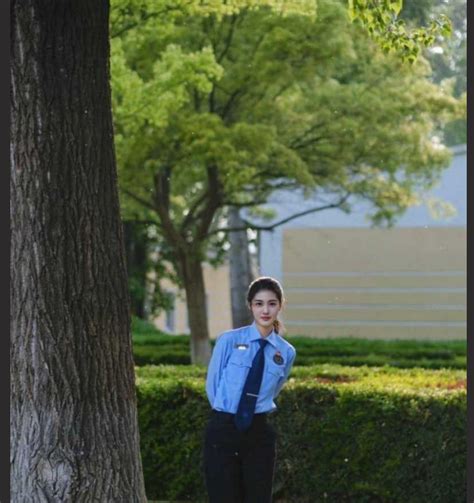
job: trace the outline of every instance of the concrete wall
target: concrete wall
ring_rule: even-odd
[[[383,339],[461,339],[466,337],[466,285],[465,250],[466,228],[444,228],[355,229],[351,228],[299,229],[286,229],[283,234],[283,281],[287,302],[283,318],[288,334],[301,334],[319,337],[335,337],[352,336]]]

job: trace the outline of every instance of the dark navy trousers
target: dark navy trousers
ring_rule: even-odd
[[[210,503],[272,503],[272,487],[274,474],[276,453],[276,434],[274,428],[267,422],[266,414],[256,414],[249,430],[245,432],[239,432],[233,423],[233,415],[213,410],[205,431],[204,448],[204,468],[206,485]]]

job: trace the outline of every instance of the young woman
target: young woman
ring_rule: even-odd
[[[246,300],[254,318],[252,325],[225,332],[217,339],[208,369],[206,385],[206,391],[212,410],[210,419],[205,432],[204,457],[205,478],[210,503],[264,503],[271,502],[272,487],[275,463],[275,452],[276,433],[266,419],[267,415],[276,410],[275,399],[287,379],[296,355],[295,348],[280,336],[282,325],[277,318],[284,302],[282,287],[278,281],[270,277],[260,277],[250,284]]]

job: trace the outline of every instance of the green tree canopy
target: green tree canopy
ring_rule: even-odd
[[[194,257],[194,267],[200,267],[212,239],[218,239],[217,229],[225,229],[225,212],[227,207],[259,207],[276,188],[307,187],[307,191],[321,195],[331,205],[349,209],[347,199],[350,194],[372,202],[375,222],[390,222],[416,200],[417,191],[432,184],[448,161],[448,151],[432,140],[432,132],[458,112],[460,104],[442,88],[429,81],[430,67],[422,57],[410,66],[369,39],[362,27],[349,21],[347,5],[336,1],[320,0],[316,14],[313,2],[259,2],[260,8],[252,7],[252,2],[230,2],[232,8],[216,0],[212,13],[199,10],[193,2],[184,3],[161,17],[143,2],[139,22],[117,3],[112,44],[112,80],[118,162],[124,212],[135,217],[156,221],[170,251],[177,272],[185,285],[196,281],[187,274],[189,257]],[[187,296],[200,296],[198,291],[186,290]]]
[[[443,87],[454,96],[460,98],[464,103],[464,110],[466,105],[467,79],[467,65],[466,51],[467,31],[466,0],[405,0],[399,17],[410,27],[415,27],[419,25],[428,25],[442,16],[447,16],[452,27],[449,34],[440,30],[435,35],[431,44],[423,49],[423,53],[432,68],[431,81],[438,83],[443,83]],[[445,124],[440,134],[447,145],[457,145],[467,142],[467,127],[465,115]]]

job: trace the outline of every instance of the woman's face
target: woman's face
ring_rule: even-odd
[[[260,290],[254,297],[251,302],[250,307],[256,324],[266,333],[270,333],[273,328],[273,323],[277,318],[278,314],[281,309],[281,306],[276,294],[272,291],[268,290]]]

